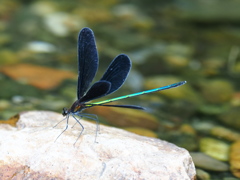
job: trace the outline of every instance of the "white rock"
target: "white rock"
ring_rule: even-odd
[[[194,179],[196,174],[194,165],[188,152],[184,149],[167,142],[157,139],[140,136],[123,130],[111,127],[100,125],[100,133],[97,137],[97,143],[94,143],[96,126],[97,125],[81,120],[85,130],[74,147],[73,145],[80,131],[80,126],[76,125],[71,129],[71,125],[75,123],[71,117],[68,130],[61,135],[55,143],[56,138],[62,131],[65,126],[65,122],[60,123],[56,128],[52,128],[56,123],[63,119],[61,115],[56,113],[43,111],[32,111],[19,114],[20,118],[18,122],[17,128],[10,128],[5,125],[0,125],[0,179],[61,179],[76,180],[80,179],[87,180],[129,179],[174,180],[181,180]]]

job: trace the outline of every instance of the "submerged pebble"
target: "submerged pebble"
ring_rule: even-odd
[[[201,169],[196,169],[197,176],[198,180],[211,180],[211,178],[210,174],[205,171]]]
[[[240,140],[240,133],[229,128],[224,127],[220,126],[215,126],[217,127],[213,127],[210,132],[213,136],[224,139],[230,141],[235,141]]]
[[[40,53],[51,53],[55,51],[56,51],[56,47],[53,45],[49,43],[40,41],[31,41],[33,42],[29,42],[26,47],[29,50],[33,52]]]
[[[199,84],[201,91],[202,94],[205,100],[210,103],[220,103],[229,102],[233,96],[234,92],[233,86],[232,85],[229,81],[221,79],[217,79],[219,80],[206,80],[202,83]]]
[[[236,177],[240,178],[240,140],[238,141],[233,144],[232,145],[230,151],[230,159],[231,171]]]
[[[54,35],[62,37],[68,36],[71,31],[76,29],[80,29],[82,24],[84,24],[83,20],[82,20],[78,17],[69,14],[64,12],[55,12],[45,16],[44,21],[45,25],[49,31],[51,31]]]
[[[214,158],[212,158],[212,157],[200,152],[191,152],[190,155],[192,156],[194,163],[196,167],[201,168],[206,170],[217,171],[228,171],[229,169],[229,165]]]
[[[184,84],[184,85],[179,87],[167,90],[157,92],[160,94],[168,98],[176,100],[179,99],[183,99],[191,101],[189,102],[194,102],[194,104],[200,103],[201,100],[200,99],[194,90],[188,84]],[[171,76],[155,76],[146,80],[145,85],[146,89],[152,89],[163,86],[179,82],[180,81],[185,80],[183,79],[179,80],[181,79]]]
[[[240,130],[240,118],[239,120],[240,114],[240,107],[236,107],[229,109],[230,110],[224,112],[218,116],[220,121],[225,124],[238,130]]]
[[[223,161],[228,161],[229,159],[229,153],[230,145],[220,140],[215,139],[205,137],[207,138],[202,138],[200,141],[200,151],[218,160]]]

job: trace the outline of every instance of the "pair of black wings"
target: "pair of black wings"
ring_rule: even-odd
[[[98,58],[98,54],[95,41],[94,35],[92,30],[88,28],[83,28],[79,34],[78,41],[78,76],[77,97],[79,102],[87,102],[91,100],[105,96],[119,89],[125,81],[129,73],[131,66],[131,62],[127,55],[123,54],[118,55],[111,63],[106,71],[100,80],[96,82],[89,88],[90,85],[97,72],[99,62]]]

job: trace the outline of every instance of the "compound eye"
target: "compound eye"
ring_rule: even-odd
[[[62,111],[62,115],[65,116],[68,114],[68,110],[65,106]]]

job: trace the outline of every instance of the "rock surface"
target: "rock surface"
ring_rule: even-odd
[[[0,127],[0,179],[72,179],[76,180],[81,179],[87,180],[100,179],[149,179],[153,180],[157,179],[166,180],[170,179],[175,180],[183,179],[181,180],[194,179],[196,174],[194,165],[192,159],[187,151],[172,144],[158,139],[141,136],[118,129],[112,127],[100,126],[100,133],[97,137],[97,143],[94,142],[95,136],[96,125],[82,120],[81,122],[85,129],[82,135],[74,146],[73,145],[77,138],[80,132],[80,126],[76,125],[71,128],[75,122],[70,117],[69,128],[55,141],[56,137],[61,133],[65,126],[65,121],[59,124],[57,127],[53,128],[55,124],[63,119],[61,115],[56,113],[43,111],[22,112],[16,128],[9,125],[3,124]]]

